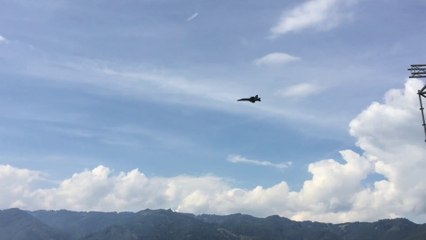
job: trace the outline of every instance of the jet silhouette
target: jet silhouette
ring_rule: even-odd
[[[258,95],[254,96],[253,96],[249,98],[243,98],[236,100],[239,101],[250,101],[252,103],[256,103],[254,102],[259,101],[260,103],[261,99]]]

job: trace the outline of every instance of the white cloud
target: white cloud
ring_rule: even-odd
[[[362,220],[374,220],[379,218],[406,217],[416,221],[425,222],[426,206],[424,202],[426,198],[426,183],[423,179],[426,171],[426,150],[423,135],[417,92],[424,84],[418,80],[408,80],[403,90],[391,90],[387,92],[383,103],[374,102],[353,120],[350,124],[350,132],[357,140],[357,144],[364,153],[360,156],[350,154],[342,157],[347,160],[345,171],[342,165],[331,161],[326,164],[330,165],[321,168],[315,163],[309,167],[313,175],[312,182],[306,181],[301,193],[308,192],[321,208],[314,211],[302,211],[293,218],[308,219],[314,218],[331,221]],[[370,188],[359,184],[366,175],[374,172],[383,175],[385,179],[377,181]],[[308,199],[302,195],[297,196],[304,200]],[[312,186],[319,183],[323,185]]]
[[[0,44],[7,43],[8,41],[6,38],[1,35],[0,36]]]
[[[34,171],[26,169],[21,169],[13,167],[9,165],[0,165],[0,188],[2,192],[0,195],[0,207],[25,207],[25,198],[22,197],[29,194],[33,191],[32,187],[32,183],[41,180],[41,173]]]
[[[331,159],[322,160],[309,164],[308,171],[312,174],[312,178],[305,181],[301,190],[291,190],[285,181],[269,187],[258,186],[251,189],[242,189],[232,186],[230,182],[222,178],[210,175],[200,176],[148,177],[137,169],[116,173],[107,167],[101,166],[75,174],[51,188],[42,188],[35,185],[41,178],[40,172],[0,164],[0,186],[2,190],[0,197],[0,208],[17,207],[29,209],[56,209],[121,211],[128,210],[135,211],[146,208],[170,208],[183,212],[226,214],[240,212],[261,216],[277,214],[299,220],[312,220],[334,222],[377,220],[381,218],[404,217],[420,222],[426,221],[426,183],[423,179],[426,171],[426,151],[416,91],[424,85],[420,80],[408,80],[404,90],[392,90],[387,93],[383,103],[375,102],[368,107],[350,123],[350,132],[356,139],[362,155],[350,150],[341,151],[342,161]],[[230,160],[239,163],[257,164],[269,166],[269,162],[247,159],[240,156],[230,156]],[[372,173],[382,174],[385,178],[367,186],[362,183]]]
[[[339,25],[342,20],[349,15],[343,11],[345,7],[357,1],[351,0],[310,0],[300,5],[289,11],[283,13],[279,22],[273,27],[271,29],[272,36],[274,37],[291,32],[297,32],[309,28],[313,28],[319,30],[327,30]]]
[[[291,162],[281,163],[273,163],[268,161],[256,160],[248,159],[240,155],[229,155],[228,157],[228,161],[234,163],[243,163],[256,165],[263,166],[267,166],[281,169],[288,168],[291,164]]]
[[[423,181],[426,170],[426,152],[418,100],[417,90],[423,87],[422,81],[412,79],[407,81],[404,90],[391,90],[386,94],[384,103],[373,103],[355,119],[350,124],[350,133],[357,138],[357,145],[363,149],[370,157],[375,159],[375,171],[383,175],[388,179],[376,183],[375,188],[373,189],[364,190],[361,195],[365,200],[366,204],[372,204],[382,211],[388,211],[397,215],[407,216],[407,215],[415,217],[426,212],[426,206],[424,202],[426,198],[426,182]]]
[[[286,98],[297,98],[306,97],[313,94],[316,94],[323,90],[323,87],[310,83],[301,83],[299,84],[293,85],[289,87],[278,92],[278,96],[279,95]]]
[[[300,60],[300,58],[298,57],[293,56],[286,53],[279,52],[275,52],[266,55],[260,58],[254,60],[253,63],[258,66],[277,66],[281,65]]]
[[[198,17],[199,13],[197,12],[195,13],[186,19],[187,22],[189,22],[193,20],[197,17]]]
[[[362,180],[366,178],[368,174],[374,170],[370,160],[350,150],[346,150],[341,152],[344,163],[344,165],[332,159],[319,161],[309,165],[308,170],[312,175],[312,179],[304,182],[303,189],[297,194],[298,204],[302,204],[297,207],[303,210],[293,214],[293,219],[301,220],[319,218],[324,221],[343,221],[348,220],[344,214],[350,213],[354,203],[354,194],[362,189]],[[336,216],[330,217],[330,214],[336,214]],[[342,216],[337,215],[336,213],[342,214]]]
[[[275,209],[269,206],[276,206],[288,192],[288,186],[284,183],[280,183],[270,188],[257,187],[251,190],[232,188],[226,180],[213,176],[202,176],[198,177],[188,176],[179,176],[167,178],[159,177],[149,178],[137,169],[116,174],[110,169],[103,166],[99,166],[93,169],[73,174],[70,178],[62,180],[57,186],[50,188],[37,188],[29,186],[39,180],[35,177],[29,177],[37,172],[5,166],[0,167],[0,178],[3,185],[10,187],[2,188],[0,208],[17,207],[28,209],[60,209],[114,211],[136,211],[147,208],[170,208],[183,212],[206,213],[222,213],[245,212],[257,215],[269,215],[275,213]],[[12,170],[1,171],[10,167]]]

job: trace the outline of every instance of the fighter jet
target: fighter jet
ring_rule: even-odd
[[[254,96],[253,96],[249,98],[243,98],[236,100],[239,101],[250,101],[252,103],[256,103],[254,102],[259,101],[260,103],[261,99],[258,95]]]

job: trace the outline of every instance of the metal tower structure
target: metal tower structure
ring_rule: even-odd
[[[426,64],[414,64],[413,66],[412,64],[408,70],[411,72],[411,76],[408,77],[410,78],[426,78]],[[422,117],[422,125],[424,130],[425,136],[425,143],[426,141],[426,125],[424,111],[423,102],[422,98],[426,98],[426,84],[422,89],[418,90],[418,93],[417,93],[419,97],[420,109]]]

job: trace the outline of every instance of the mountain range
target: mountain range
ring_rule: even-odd
[[[55,211],[26,211],[14,208],[12,209],[0,210],[0,240],[150,240],[194,240],[198,239],[209,240],[223,239],[228,240],[359,240],[426,240],[426,224],[416,224],[404,218],[380,220],[375,222],[359,222],[335,224],[307,221],[299,222],[278,216],[271,216],[264,218],[259,218],[242,214],[235,214],[223,216],[217,215],[197,215],[175,212],[171,210],[145,210],[137,212],[79,212],[63,210]]]

